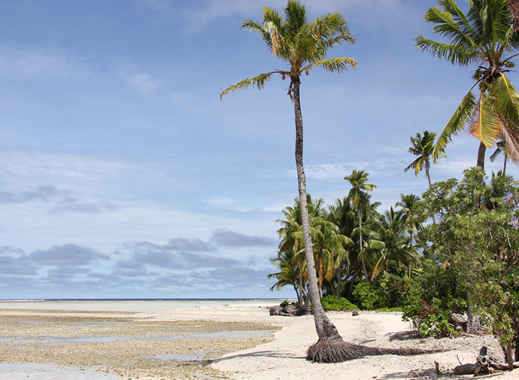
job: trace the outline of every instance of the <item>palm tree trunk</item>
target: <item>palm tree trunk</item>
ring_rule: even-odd
[[[307,262],[308,280],[310,297],[315,325],[319,340],[324,339],[329,340],[338,339],[342,340],[336,328],[328,318],[322,306],[320,299],[314,259],[312,239],[310,233],[310,226],[307,202],[306,183],[303,161],[303,124],[300,97],[300,87],[301,83],[299,77],[292,77],[290,96],[294,104],[296,134],[295,155],[298,181],[299,197],[301,208],[305,255]]]
[[[425,162],[425,168],[426,176],[428,181],[429,187],[430,190],[432,186],[432,184],[430,176],[430,162],[431,161],[427,160]],[[432,218],[433,220],[433,224],[436,224],[435,217],[433,213]]]
[[[425,169],[428,182],[429,186],[429,189],[431,189],[432,185],[430,175],[430,164],[429,160],[426,160],[425,163]]]
[[[359,255],[361,255],[362,249],[362,244],[363,240],[362,233],[362,219],[360,207],[360,203],[359,206],[358,214],[359,218],[359,235],[360,233],[359,240]],[[366,264],[364,259],[362,259],[362,267],[366,282],[367,281],[369,280],[369,276],[367,271]]]
[[[480,168],[484,171],[485,167],[485,162],[486,146],[481,142],[478,150],[477,165]]]
[[[519,0],[509,0],[509,4],[510,10],[514,19],[514,26],[516,30],[519,29]]]

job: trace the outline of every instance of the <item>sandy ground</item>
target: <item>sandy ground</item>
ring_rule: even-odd
[[[472,336],[453,339],[424,339],[413,337],[409,338],[410,324],[402,321],[400,313],[372,313],[366,312],[355,318],[348,313],[329,313],[330,317],[346,341],[354,343],[382,347],[409,347],[452,350],[442,353],[407,357],[388,355],[365,358],[338,364],[314,364],[305,360],[305,349],[317,340],[313,320],[310,316],[292,318],[282,330],[275,334],[275,341],[225,356],[214,363],[214,368],[224,371],[233,379],[291,379],[295,380],[314,379],[346,379],[351,380],[382,379],[434,379],[438,378],[434,370],[434,361],[438,361],[444,373],[458,365],[458,357],[464,363],[474,362],[480,347],[486,345],[493,356],[502,359],[501,351],[495,339],[489,336],[481,337]],[[519,379],[519,369],[513,372],[490,377],[501,380]],[[455,378],[445,376],[441,378]]]
[[[317,340],[312,317],[270,317],[267,310],[272,301],[252,302],[220,302],[130,302],[32,303],[0,304],[0,380],[43,379],[90,379],[94,380],[139,378],[152,380],[167,379],[285,379],[290,380],[319,379],[436,379],[433,361],[438,361],[443,372],[458,366],[458,359],[465,363],[474,361],[480,347],[486,344],[493,356],[502,359],[502,354],[494,338],[473,336],[454,339],[422,339],[410,334],[410,324],[402,321],[399,313],[376,313],[362,312],[357,318],[348,313],[329,313],[345,340],[355,343],[383,347],[412,347],[449,350],[441,353],[408,357],[388,355],[361,359],[338,364],[312,364],[304,359],[306,348]],[[279,329],[272,338],[263,337],[215,336],[193,336],[174,341],[155,339],[158,337],[189,332],[214,333],[219,331],[269,329]],[[48,336],[56,338],[121,337],[130,340],[98,341],[44,341]],[[500,380],[519,379],[519,370],[490,377]],[[142,356],[146,354],[169,356],[166,360]],[[5,341],[6,337],[19,337],[19,341]],[[98,368],[110,373],[94,372]],[[38,323],[23,324],[24,320]]]

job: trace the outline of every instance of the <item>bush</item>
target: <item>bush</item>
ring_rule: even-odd
[[[323,297],[322,302],[323,308],[327,311],[346,311],[359,310],[358,306],[355,305],[345,298],[331,295],[326,295],[328,296]]]
[[[383,297],[380,291],[377,290],[374,285],[366,281],[363,281],[355,286],[353,293],[355,300],[359,302],[361,307],[366,310],[371,310],[380,305],[383,301]]]
[[[401,312],[403,311],[403,307],[382,307],[374,310],[376,312]]]
[[[423,336],[429,336],[437,338],[448,337],[459,335],[459,332],[454,325],[450,323],[452,312],[449,308],[444,307],[441,300],[434,298],[432,304],[429,304],[425,301],[421,300],[420,305],[409,305],[404,308],[403,320],[412,320],[419,332]]]

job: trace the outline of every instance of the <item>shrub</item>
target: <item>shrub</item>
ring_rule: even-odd
[[[402,312],[403,310],[403,308],[401,307],[383,307],[373,310],[376,312]]]
[[[363,281],[355,286],[353,293],[355,300],[359,302],[362,309],[369,310],[373,309],[377,306],[383,301],[383,297],[380,291],[376,289],[374,285],[366,281]]]
[[[359,310],[358,306],[355,305],[345,298],[331,295],[326,295],[328,296],[323,297],[322,302],[323,308],[327,311],[344,311]]]
[[[454,325],[450,323],[452,312],[449,308],[442,305],[442,300],[434,298],[432,303],[430,304],[422,300],[419,305],[414,304],[406,306],[404,310],[403,320],[412,320],[419,332],[423,336],[429,336],[439,338],[458,335],[459,332]]]

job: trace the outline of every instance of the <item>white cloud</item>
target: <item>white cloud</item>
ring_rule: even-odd
[[[388,170],[397,168],[399,169],[404,167],[405,162],[400,159],[387,158],[368,161],[355,161],[344,163],[328,163],[309,165],[305,166],[305,171],[307,178],[315,180],[328,181],[343,181],[345,176],[350,175],[354,169],[367,171],[370,176],[383,176],[388,175]],[[296,173],[295,169],[293,169],[288,172],[291,177],[295,177]]]
[[[149,73],[142,72],[138,73],[126,75],[124,77],[128,84],[135,88],[143,93],[147,94],[152,92],[156,90],[159,86],[158,81]]]
[[[60,153],[49,153],[22,151],[5,151],[0,153],[0,159],[4,163],[0,168],[0,176],[5,182],[5,186],[10,190],[30,189],[36,185],[48,185],[59,184],[61,188],[88,192],[88,189],[97,189],[100,184],[108,179],[120,177],[122,173],[130,169],[130,164],[123,161],[111,160],[104,160],[92,157]]]
[[[89,71],[85,64],[77,59],[67,54],[57,51],[45,51],[38,49],[9,49],[5,48],[0,50],[0,75],[28,78],[51,76],[52,77],[66,77],[74,75],[84,75]]]
[[[235,205],[237,202],[236,200],[225,197],[216,197],[208,200],[205,202],[211,206],[220,208],[221,207],[227,207]]]

